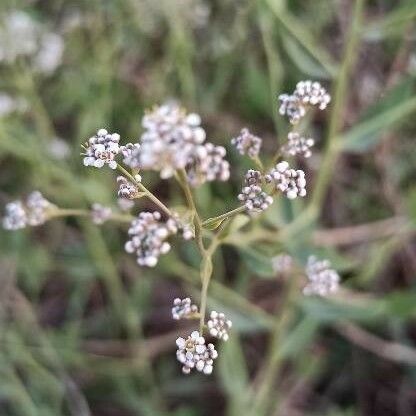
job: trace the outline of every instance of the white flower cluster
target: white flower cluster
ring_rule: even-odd
[[[319,82],[313,82],[309,80],[305,81],[301,81],[297,83],[295,90],[292,95],[286,94],[279,95],[279,99],[280,103],[279,112],[282,115],[286,115],[291,123],[294,124],[298,123],[301,118],[305,116],[307,107],[310,106],[317,106],[320,110],[324,110],[331,100],[330,96],[327,92],[321,85]]]
[[[93,166],[99,168],[103,167],[106,163],[112,169],[116,169],[117,165],[115,158],[120,153],[120,147],[119,143],[120,139],[120,135],[116,133],[110,133],[105,129],[100,129],[95,136],[93,136],[85,143],[84,148],[85,150],[83,162],[85,166]]]
[[[260,212],[266,210],[273,202],[273,198],[261,189],[261,185],[262,181],[262,175],[260,171],[254,170],[249,170],[245,176],[245,187],[244,185],[241,192],[238,196],[238,199],[243,202],[248,212]]]
[[[226,152],[225,148],[221,146],[216,146],[211,143],[206,143],[205,145],[199,146],[193,157],[189,159],[189,162],[186,167],[188,181],[194,188],[206,182],[210,182],[215,180],[224,181],[228,181],[230,174],[229,162],[224,159]]]
[[[50,210],[54,208],[54,205],[49,202],[39,191],[35,191],[29,194],[25,202],[19,201],[14,201],[7,204],[5,208],[5,215],[2,222],[4,228],[8,230],[15,230],[24,228],[27,226],[37,226],[46,222]]]
[[[193,113],[187,114],[183,109],[173,103],[156,107],[150,112],[146,113],[142,121],[142,125],[145,130],[141,137],[141,145],[133,150],[129,156],[123,160],[130,168],[160,171],[161,177],[165,179],[173,176],[176,170],[183,169],[187,171],[190,183],[195,186],[199,185],[207,181],[220,180],[229,180],[229,164],[224,159],[226,153],[225,148],[208,143],[204,144],[206,137],[206,131],[200,126],[201,122],[200,115]]]
[[[104,205],[98,203],[94,203],[92,206],[91,211],[91,217],[94,224],[100,225],[107,221],[107,220],[111,218],[112,213],[112,209],[110,207],[102,206]]]
[[[131,182],[123,176],[118,176],[117,178],[117,182],[119,186],[118,193],[118,197],[127,199],[132,200],[130,199],[135,199],[138,195],[139,192],[137,186]],[[141,176],[137,174],[135,177],[136,181],[141,182]]]
[[[339,287],[339,282],[340,278],[337,272],[333,269],[331,269],[331,263],[327,260],[319,260],[314,256],[310,256],[308,259],[307,264],[305,269],[308,280],[308,284],[304,287],[303,292],[306,295],[313,295],[326,296],[337,291]]]
[[[253,158],[257,157],[260,151],[262,143],[262,139],[254,135],[246,128],[241,130],[239,135],[231,140],[231,144],[234,145],[241,155],[247,154],[249,157]]]
[[[293,258],[289,255],[284,253],[276,256],[271,259],[273,271],[277,273],[285,273],[289,271],[293,268],[294,264]]]
[[[217,351],[212,343],[206,344],[205,338],[201,336],[198,331],[193,331],[187,339],[180,337],[176,340],[177,350],[176,355],[179,362],[183,364],[182,371],[185,374],[189,374],[194,367],[198,371],[208,375],[212,373],[214,360],[218,357]]]
[[[306,186],[305,173],[301,170],[295,170],[290,168],[288,162],[283,161],[277,164],[276,164],[275,168],[270,171],[268,175],[264,176],[267,182],[272,182],[277,190],[285,193],[288,199],[294,199],[299,196],[303,198],[306,194]]]
[[[182,299],[176,297],[173,302],[172,313],[172,318],[175,320],[188,319],[194,315],[198,314],[198,309],[197,305],[193,304],[190,298],[186,298]]]
[[[170,235],[178,233],[176,222],[170,218],[166,223],[161,222],[161,214],[158,212],[141,212],[137,218],[133,220],[128,231],[130,238],[125,245],[125,250],[129,253],[135,253],[137,257],[137,263],[143,266],[154,267],[157,263],[160,255],[169,252],[171,247],[169,243],[165,241]]]
[[[285,155],[290,156],[294,156],[299,155],[305,158],[309,158],[312,154],[311,148],[314,144],[314,140],[311,138],[307,138],[300,136],[300,134],[296,132],[290,132],[288,135],[288,140],[287,144],[282,147],[282,151]]]
[[[28,13],[18,10],[13,10],[4,16],[0,24],[0,62],[13,63],[17,58],[22,57],[29,58],[34,68],[35,69],[46,74],[51,73],[61,64],[64,47],[64,42],[61,36],[55,33],[50,32],[44,29],[41,24],[34,20]]]
[[[219,313],[215,311],[210,312],[210,318],[207,322],[208,327],[210,335],[221,340],[226,341],[229,339],[229,331],[232,326],[232,322],[226,318],[224,313]]]

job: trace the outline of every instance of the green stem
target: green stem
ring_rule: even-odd
[[[177,179],[185,195],[186,201],[191,213],[195,229],[195,235],[198,246],[200,252],[202,257],[204,257],[205,249],[203,242],[202,235],[202,222],[197,210],[193,195],[186,177],[186,173],[183,169],[177,171]]]
[[[332,178],[332,172],[336,162],[340,150],[339,141],[339,131],[341,130],[343,121],[342,110],[348,95],[347,91],[350,72],[355,62],[359,49],[359,38],[364,4],[365,0],[356,0],[353,11],[352,22],[349,32],[348,38],[342,63],[336,83],[333,103],[329,126],[328,135],[325,152],[316,183],[310,205],[316,207],[315,212],[320,212],[320,208],[326,193],[326,190]]]
[[[171,211],[150,191],[140,182],[135,179],[134,176],[129,173],[126,169],[119,164],[117,164],[117,169],[133,183],[139,189],[153,202],[169,216],[171,217],[172,215]]]

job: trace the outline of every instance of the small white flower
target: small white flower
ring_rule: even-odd
[[[276,256],[271,259],[273,271],[277,273],[285,273],[291,270],[294,265],[294,261],[292,257],[289,255],[284,253]]]
[[[301,81],[297,84],[293,95],[283,94],[279,96],[280,105],[279,110],[279,114],[288,116],[289,120],[292,124],[296,124],[306,113],[307,106],[317,106],[320,110],[324,110],[331,100],[330,96],[319,82],[315,82],[309,80],[305,81]]]
[[[211,143],[206,143],[205,145],[197,147],[193,155],[186,166],[186,170],[189,183],[194,187],[202,185],[203,183],[217,180],[222,181],[227,181],[230,176],[230,167],[229,162],[224,159],[226,152],[225,148],[221,146],[216,146]]]
[[[213,310],[210,314],[210,318],[207,323],[210,335],[216,338],[226,341],[229,339],[229,331],[232,326],[232,322],[225,317],[224,313],[219,313]]]
[[[286,155],[290,156],[294,156],[299,155],[308,158],[312,155],[311,148],[314,144],[314,140],[311,138],[307,138],[300,136],[300,134],[296,132],[290,132],[288,135],[288,142],[282,148],[282,152]]]
[[[308,284],[304,287],[303,292],[306,295],[313,295],[326,296],[335,292],[338,290],[340,278],[337,272],[331,268],[331,263],[327,260],[319,260],[314,256],[309,256],[305,270],[308,280]]]
[[[327,92],[321,85],[319,82],[314,82],[310,80],[302,81],[297,83],[296,88],[294,94],[303,104],[307,105],[318,106],[319,110],[324,110],[327,106],[331,100],[330,96]]]
[[[213,344],[206,344],[205,338],[201,336],[198,331],[193,331],[189,337],[185,339],[181,337],[176,340],[177,350],[176,355],[179,362],[183,365],[182,370],[183,374],[189,374],[193,368],[194,369],[207,375],[212,373],[214,360],[219,356]]]
[[[273,202],[273,198],[261,189],[262,179],[263,181],[262,175],[260,171],[253,170],[249,170],[245,176],[245,187],[244,185],[241,192],[238,196],[238,199],[243,202],[248,212],[251,213],[260,212],[266,210]]]
[[[70,148],[66,141],[60,138],[56,137],[57,138],[52,139],[48,145],[48,151],[51,157],[57,160],[64,160],[68,158],[70,154]]]
[[[28,195],[25,202],[19,201],[15,201],[7,204],[5,208],[5,215],[3,219],[3,228],[10,230],[15,230],[27,227],[27,225],[32,226],[36,226],[44,224],[47,221],[50,211],[56,207],[43,197],[43,195],[38,191],[34,191]]]
[[[120,148],[119,144],[120,138],[119,134],[115,133],[110,133],[105,129],[100,129],[95,136],[91,137],[84,145],[85,150],[83,162],[85,166],[93,166],[99,168],[103,167],[106,163],[112,169],[116,169],[117,165],[115,158],[120,153]]]
[[[118,197],[126,199],[135,199],[138,195],[139,192],[137,186],[131,182],[123,176],[118,176],[117,178],[117,182],[119,186],[118,195]],[[135,179],[139,182],[141,182],[141,176],[139,175],[135,175]]]
[[[26,227],[27,223],[27,217],[25,209],[22,202],[17,200],[6,204],[5,209],[5,215],[2,220],[3,228],[7,230],[16,230],[21,229]]]
[[[107,221],[111,217],[112,213],[112,209],[109,207],[104,206],[98,203],[94,203],[92,206],[91,212],[91,216],[92,220],[95,224],[100,225]]]
[[[173,302],[172,313],[172,317],[174,320],[187,319],[198,313],[198,308],[194,303],[193,305],[190,298],[179,299],[181,298],[175,298]]]
[[[178,233],[174,220],[169,220],[165,223],[161,222],[161,214],[158,212],[141,212],[137,218],[133,220],[128,231],[130,238],[125,245],[125,250],[129,253],[134,253],[137,257],[137,263],[142,266],[153,267],[157,264],[159,256],[170,251],[171,246],[166,240],[170,235]]]
[[[240,135],[232,139],[231,142],[234,145],[241,155],[247,154],[249,157],[253,158],[257,157],[260,151],[262,143],[262,139],[254,135],[246,128],[241,130]]]
[[[283,94],[278,97],[280,103],[279,112],[282,116],[286,115],[288,117],[291,124],[297,124],[302,117],[306,114],[306,110],[301,101],[294,95]]]
[[[288,162],[282,161],[275,166],[275,168],[270,171],[268,175],[264,176],[267,182],[272,182],[277,190],[283,192],[288,199],[294,199],[299,196],[303,198],[306,194],[306,184],[305,175],[302,170],[298,170],[290,169]]]

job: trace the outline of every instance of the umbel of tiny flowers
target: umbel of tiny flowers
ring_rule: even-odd
[[[99,168],[103,167],[106,163],[112,169],[116,169],[117,165],[115,158],[120,153],[120,147],[119,143],[120,139],[120,135],[116,133],[110,133],[105,129],[100,129],[95,136],[92,136],[84,145],[84,157],[83,162],[85,166],[93,166]]]
[[[229,179],[229,164],[224,158],[226,154],[225,148],[221,146],[216,146],[211,143],[205,143],[206,135],[205,131],[201,126],[201,117],[194,113],[187,114],[184,109],[173,103],[156,107],[151,111],[146,113],[142,120],[144,131],[140,139],[141,143],[134,148],[130,147],[132,152],[124,159],[124,163],[133,169],[152,170],[159,171],[161,178],[165,179],[174,175],[176,171],[185,169],[189,183],[193,186],[198,186],[208,181],[218,180],[225,181]]]
[[[306,184],[305,175],[302,170],[295,170],[290,168],[288,162],[283,161],[275,165],[277,166],[273,169],[265,176],[266,182],[274,184],[276,190],[280,191],[284,193],[288,199],[294,199],[299,196],[303,198],[306,194]]]
[[[303,292],[306,295],[313,295],[326,296],[335,292],[338,290],[340,278],[337,272],[331,268],[331,264],[329,260],[319,260],[314,256],[309,256],[305,270],[308,280],[308,284],[304,287]]]
[[[288,135],[288,142],[282,147],[282,151],[284,155],[291,156],[295,156],[297,155],[302,156],[305,158],[309,158],[312,154],[311,148],[314,144],[314,140],[312,138],[308,138],[302,137],[299,133],[295,132],[290,132]]]
[[[112,209],[109,207],[103,206],[102,204],[98,203],[94,203],[92,206],[91,213],[91,217],[94,224],[100,225],[107,221],[107,220],[111,218],[112,213]]]
[[[5,229],[14,230],[25,228],[27,226],[38,226],[44,224],[48,219],[51,212],[56,209],[56,206],[51,203],[46,199],[43,196],[39,191],[34,191],[26,197],[26,201],[14,201],[7,204],[5,208],[5,215],[2,222]]]
[[[226,318],[224,313],[219,313],[213,310],[210,314],[210,318],[207,322],[208,327],[210,335],[221,340],[226,341],[229,339],[229,331],[232,326],[232,321]]]
[[[219,356],[213,344],[206,344],[205,338],[201,336],[198,331],[194,331],[185,339],[181,337],[176,340],[177,350],[176,355],[179,362],[183,364],[182,371],[185,374],[189,374],[194,367],[196,370],[205,374],[211,374],[213,370],[213,362]]]
[[[330,101],[330,96],[327,92],[321,85],[319,82],[313,82],[309,80],[305,81],[301,81],[297,83],[295,90],[292,95],[284,94],[279,95],[279,99],[280,103],[279,112],[282,115],[286,115],[289,119],[290,123],[297,124],[301,118],[305,116],[307,108],[310,106],[315,106],[322,110],[326,108]]]
[[[170,235],[178,233],[177,227],[175,221],[170,219],[165,223],[161,221],[161,214],[158,212],[141,212],[139,216],[132,221],[128,233],[130,239],[125,243],[125,248],[128,253],[134,253],[137,257],[137,263],[142,266],[155,267],[161,254],[165,254],[170,251],[171,246],[166,240]]]
[[[262,143],[262,139],[252,134],[247,128],[243,128],[238,136],[231,139],[231,144],[235,146],[238,151],[241,155],[247,155],[252,158],[256,158],[259,154],[261,147]]]
[[[189,297],[183,299],[175,298],[173,302],[172,313],[172,318],[175,320],[188,319],[193,317],[198,314],[198,309],[197,305],[193,304]]]
[[[129,200],[137,198],[139,194],[139,191],[136,185],[131,182],[123,176],[118,176],[117,178],[117,182],[119,186],[118,193],[118,197],[122,198],[129,199]],[[141,182],[141,177],[138,173],[134,177],[134,178],[137,182]]]
[[[262,175],[260,171],[254,170],[249,170],[245,176],[245,187],[244,185],[241,192],[238,196],[238,199],[244,203],[244,205],[249,213],[260,212],[266,210],[273,202],[273,198],[265,192],[263,191],[261,186],[262,180]]]

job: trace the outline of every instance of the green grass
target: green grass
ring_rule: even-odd
[[[207,305],[225,311],[235,323],[230,341],[222,346],[213,377],[183,376],[175,357],[174,339],[186,329],[170,320],[170,305],[174,296],[189,294],[199,300],[198,256],[194,246],[176,239],[173,250],[152,270],[142,269],[123,251],[126,227],[108,223],[99,228],[82,219],[54,220],[43,226],[16,232],[0,231],[0,414],[7,416],[110,415],[184,416],[219,415],[269,416],[293,414],[336,416],[413,414],[415,379],[414,324],[416,294],[414,280],[416,270],[414,236],[416,210],[414,182],[416,155],[413,143],[416,131],[414,16],[416,9],[412,1],[289,1],[277,0],[204,2],[193,0],[169,1],[129,0],[68,2],[51,0],[31,3],[7,0],[0,5],[0,12],[22,8],[51,30],[62,31],[69,12],[78,13],[83,24],[65,32],[64,63],[50,77],[37,73],[23,60],[11,65],[0,65],[0,90],[26,99],[29,111],[0,118],[0,204],[38,189],[62,208],[85,207],[96,201],[114,205],[116,185],[113,172],[85,169],[79,156],[80,144],[101,126],[120,133],[124,141],[134,141],[140,134],[139,120],[146,108],[174,97],[190,110],[200,113],[211,141],[226,146],[232,167],[231,183],[206,186],[196,194],[204,219],[236,207],[242,172],[250,165],[230,147],[230,139],[246,125],[264,139],[266,160],[285,139],[288,125],[277,113],[277,93],[289,92],[299,79],[317,79],[333,91],[330,111],[314,115],[308,122],[320,150],[306,167],[310,180],[308,198],[294,203],[279,202],[270,209],[263,219],[239,230],[214,258],[214,272]],[[342,275],[343,292],[333,300],[302,298],[283,277],[273,275],[269,259],[284,250],[303,263],[312,252],[330,259]],[[179,187],[148,174],[145,181],[170,206],[184,205]],[[51,139],[62,137],[72,148],[67,161],[55,161],[47,151]],[[209,20],[196,24],[194,14],[196,5],[209,5]],[[398,217],[401,222],[390,230],[378,226],[380,220]],[[150,203],[139,202],[140,209],[153,208]],[[366,225],[357,238],[357,225]]]

